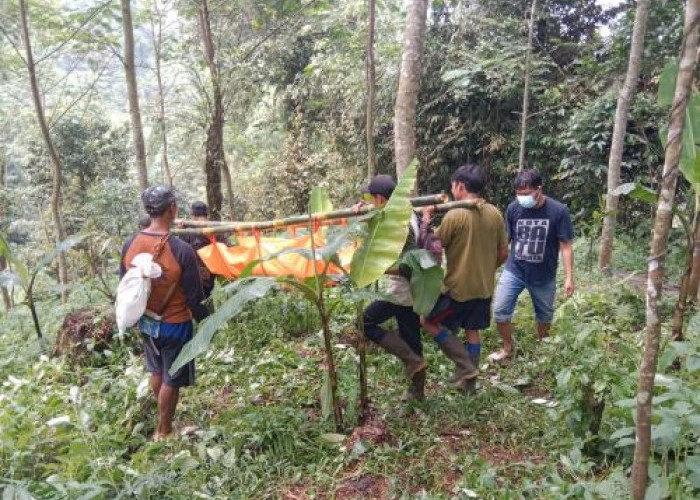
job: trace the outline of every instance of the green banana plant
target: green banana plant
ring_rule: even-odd
[[[229,297],[218,307],[217,311],[199,325],[197,334],[183,349],[170,370],[174,372],[198,355],[207,351],[216,332],[243,309],[248,302],[261,298],[274,289],[294,290],[316,307],[322,323],[326,361],[328,368],[322,387],[321,400],[328,409],[333,411],[337,431],[342,430],[342,412],[336,395],[337,385],[330,327],[333,306],[327,305],[326,286],[329,281],[334,281],[351,290],[345,297],[358,303],[358,317],[362,310],[361,301],[366,300],[369,292],[362,289],[379,279],[391,266],[395,265],[403,249],[409,230],[408,226],[412,210],[410,199],[416,177],[417,162],[413,161],[406,171],[385,207],[377,210],[369,220],[368,230],[363,233],[356,222],[343,231],[332,233],[325,246],[317,247],[312,242],[311,249],[284,249],[281,253],[297,253],[311,260],[325,262],[322,271],[313,277],[304,280],[291,277],[249,277],[249,273],[259,263],[279,256],[279,254],[267,256],[251,263],[242,274],[241,279],[224,287],[224,293]],[[361,247],[355,252],[350,271],[344,270],[343,276],[329,276],[327,271],[331,262],[339,264],[338,252],[359,239]],[[312,194],[309,209],[310,213],[322,213],[333,208],[323,190],[317,189]],[[426,265],[424,255],[415,254],[412,261],[416,269],[416,281]],[[361,401],[365,379],[361,361],[360,366]],[[428,295],[422,294],[419,301],[423,309],[427,308]],[[366,387],[364,401],[360,406],[366,406]],[[359,349],[361,360],[364,353]]]

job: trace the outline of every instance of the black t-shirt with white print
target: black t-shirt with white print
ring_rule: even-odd
[[[560,242],[573,240],[574,232],[568,208],[561,203],[547,196],[543,205],[538,208],[524,208],[516,201],[511,202],[506,211],[505,217],[506,227],[511,243],[510,253],[506,265],[506,269],[522,280],[530,284],[537,285],[549,282],[556,277]]]

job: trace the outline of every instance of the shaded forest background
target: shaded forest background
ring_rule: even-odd
[[[328,186],[334,199],[350,203],[366,177],[364,62],[367,11],[364,4],[350,1],[210,2],[209,10],[225,113],[224,146],[233,186],[233,214],[224,202],[224,218],[259,219],[304,212],[312,186]],[[138,191],[121,52],[121,12],[116,2],[31,2],[28,8],[39,81],[50,128],[63,162],[63,211],[68,235],[87,226],[119,238],[133,229],[138,211]],[[463,162],[476,161],[487,168],[491,181],[488,197],[503,208],[511,198],[510,179],[517,168],[529,1],[434,2],[430,8],[417,113],[417,143],[420,168],[419,190],[424,193],[446,190],[450,173]],[[547,0],[539,8],[534,39],[527,163],[544,172],[549,192],[567,202],[584,234],[601,204],[617,95],[626,69],[634,12],[626,2],[606,11],[593,0]],[[136,71],[145,137],[149,182],[166,182],[165,157],[183,201],[205,198],[204,160],[213,97],[196,4],[184,1],[146,0],[133,3]],[[44,237],[52,178],[33,114],[24,65],[16,49],[21,47],[14,2],[5,2],[2,23],[0,86],[2,183],[1,225],[14,241],[51,242]],[[623,159],[622,179],[656,187],[664,154],[657,131],[667,115],[656,103],[658,76],[668,58],[677,56],[682,30],[683,1],[653,2],[649,17],[639,91],[631,109]],[[379,172],[394,173],[392,132],[404,12],[401,2],[388,1],[377,4],[376,71],[377,85],[375,134]],[[640,236],[648,234],[649,207],[631,205],[621,211],[622,230]],[[164,114],[160,116],[156,62],[160,66]],[[167,138],[167,152],[164,156],[163,132]]]

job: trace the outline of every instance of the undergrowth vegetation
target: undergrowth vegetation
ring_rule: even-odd
[[[215,337],[211,350],[198,360],[197,385],[184,393],[177,416],[178,438],[162,442],[151,441],[156,414],[137,338],[114,339],[107,348],[88,344],[89,356],[75,363],[68,357],[49,358],[52,339],[67,309],[99,300],[99,294],[76,290],[65,308],[44,300],[38,310],[48,332],[43,344],[34,336],[28,311],[18,308],[2,319],[0,350],[0,480],[7,498],[69,499],[312,498],[627,498],[627,477],[634,445],[633,409],[644,315],[643,290],[627,278],[608,278],[591,271],[579,279],[579,292],[569,301],[558,304],[552,336],[539,344],[535,340],[531,306],[524,296],[516,317],[517,359],[506,366],[482,365],[481,390],[470,399],[447,388],[450,362],[425,338],[429,370],[426,402],[400,404],[400,395],[405,387],[399,362],[372,349],[367,357],[372,414],[364,427],[354,428],[358,387],[356,355],[352,343],[355,306],[333,289],[330,300],[338,302],[331,325],[337,357],[339,397],[344,407],[344,434],[337,434],[332,418],[319,395],[323,393],[323,341],[315,309],[287,292],[274,294],[251,305]],[[691,310],[686,342],[670,342],[665,335],[654,403],[654,451],[649,498],[692,498],[700,489],[700,391],[700,314]],[[499,348],[494,326],[484,335],[486,353]]]

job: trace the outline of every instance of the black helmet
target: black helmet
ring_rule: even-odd
[[[161,216],[171,206],[176,203],[175,193],[172,188],[164,185],[157,185],[146,188],[141,195],[141,199],[145,210],[150,216],[155,217]]]

